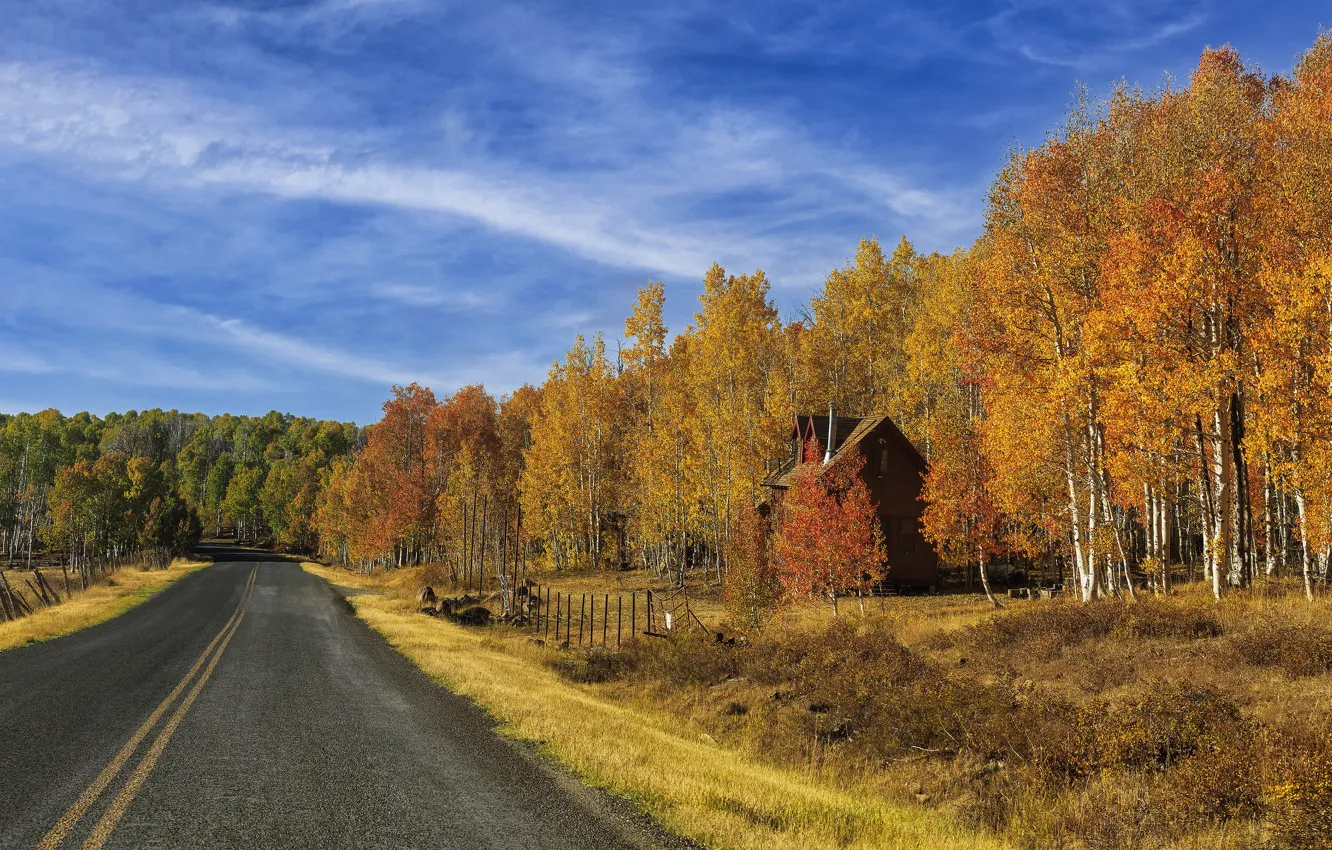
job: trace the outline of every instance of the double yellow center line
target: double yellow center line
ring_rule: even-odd
[[[82,844],[82,850],[100,850],[132,802],[180,724],[202,690],[244,617],[244,607],[252,592],[258,569],[257,564],[249,573],[241,600],[230,618],[183,677],[138,728],[131,737],[36,846],[36,850],[57,850],[78,823],[120,773],[141,744],[182,693],[189,687],[188,695],[177,705],[146,753]]]

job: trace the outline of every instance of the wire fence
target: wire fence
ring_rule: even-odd
[[[637,636],[664,637],[694,629],[708,630],[690,608],[687,594],[683,588],[662,592],[650,590],[628,594],[567,593],[537,584],[528,586],[528,629],[543,642],[563,646],[620,648],[624,642]]]

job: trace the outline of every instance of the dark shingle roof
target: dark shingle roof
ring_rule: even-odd
[[[857,446],[869,435],[885,424],[889,433],[916,458],[922,471],[927,467],[924,458],[888,417],[837,417],[834,427],[834,457]],[[792,474],[797,466],[797,458],[790,458],[764,480],[763,486],[784,489],[790,486]],[[799,416],[791,434],[793,439],[807,428],[811,420],[816,428],[821,427],[818,438],[821,444],[827,440],[828,416]]]

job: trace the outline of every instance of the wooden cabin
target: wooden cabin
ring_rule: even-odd
[[[923,456],[888,417],[830,417],[826,415],[799,415],[790,431],[791,453],[787,460],[763,482],[772,491],[783,491],[790,486],[792,472],[804,460],[806,446],[816,441],[825,448],[825,462],[845,452],[860,450],[865,459],[862,476],[878,509],[889,569],[885,584],[890,587],[907,588],[933,587],[939,583],[937,553],[921,534],[920,518],[926,505],[920,500],[927,465]]]

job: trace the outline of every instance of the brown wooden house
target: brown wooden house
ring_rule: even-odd
[[[878,509],[889,568],[887,586],[923,588],[938,585],[938,558],[933,548],[920,533],[920,518],[925,506],[920,497],[927,465],[921,454],[888,417],[833,417],[830,425],[830,416],[801,415],[796,417],[790,434],[792,455],[763,482],[771,491],[783,491],[790,486],[792,472],[805,456],[806,446],[816,441],[825,448],[825,462],[843,453],[858,450],[865,458],[862,476]]]

